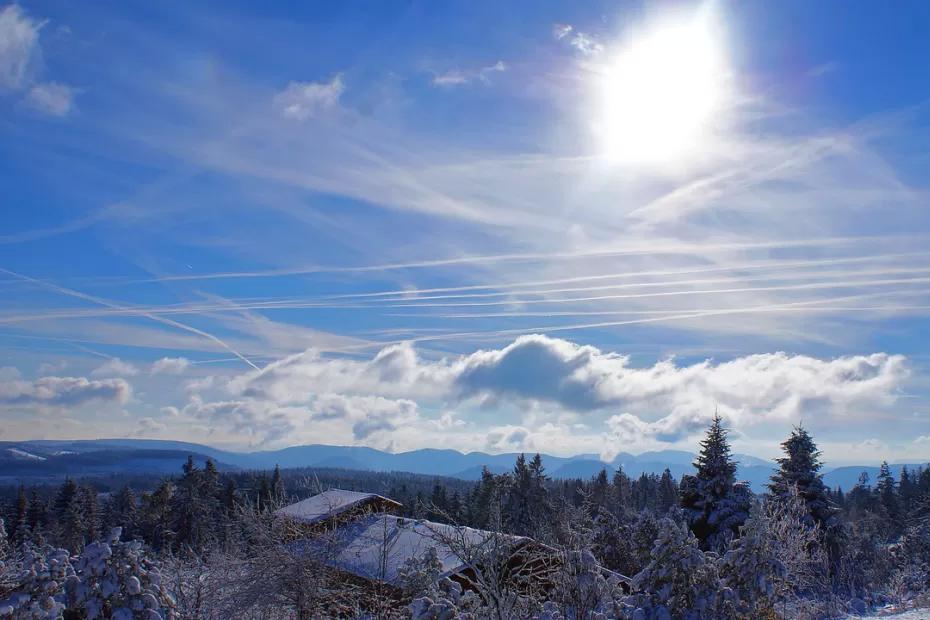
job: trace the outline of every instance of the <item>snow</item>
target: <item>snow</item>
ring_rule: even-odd
[[[846,620],[858,620],[864,618],[886,618],[896,620],[926,620],[930,619],[930,608],[923,608],[900,612],[885,613],[879,612],[867,616],[849,615]]]
[[[30,453],[26,451],[15,448],[8,448],[7,451],[9,453],[14,457],[24,459],[36,461],[45,461],[47,458]]]
[[[277,510],[275,514],[298,520],[307,523],[315,523],[327,519],[368,502],[379,500],[396,503],[377,494],[332,489]]]
[[[331,539],[327,537],[301,543],[314,552],[327,557],[330,565],[364,578],[399,585],[400,572],[407,560],[424,558],[430,546],[434,548],[444,577],[456,573],[464,567],[464,562],[445,541],[455,541],[456,548],[466,543],[469,547],[476,547],[486,543],[491,544],[494,534],[486,531],[382,514],[373,514],[340,527]],[[511,541],[524,540],[519,537],[506,537]]]

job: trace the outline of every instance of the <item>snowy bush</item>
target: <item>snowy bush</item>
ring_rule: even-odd
[[[66,611],[74,612],[87,619],[110,618],[117,620],[166,620],[172,617],[171,602],[160,586],[160,577],[155,563],[148,558],[140,542],[119,542],[120,530],[116,527],[107,542],[97,542],[87,545],[80,556],[72,557],[67,550],[48,546],[40,547],[24,546],[12,561],[17,571],[13,591],[0,605],[0,617],[42,620],[60,618]]]
[[[702,552],[695,537],[686,527],[680,526],[670,519],[662,519],[659,535],[653,546],[649,564],[633,578],[633,589],[638,592],[625,600],[625,615],[629,618],[646,620],[671,619],[695,620],[703,618],[727,618],[734,598],[733,592],[721,583],[717,573],[716,554]]]

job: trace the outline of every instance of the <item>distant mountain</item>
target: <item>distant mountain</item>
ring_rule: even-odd
[[[53,450],[43,451],[41,446],[31,446],[27,449],[0,444],[0,483],[56,481],[67,476],[76,477],[87,477],[104,476],[116,473],[153,474],[176,474],[189,456],[193,456],[196,463],[202,467],[210,456],[188,450],[167,450],[158,448],[140,449],[117,446],[105,446],[100,449],[83,451]],[[233,470],[238,468],[216,459],[217,467],[221,470]]]
[[[512,470],[517,453],[491,454],[480,452],[462,453],[454,450],[424,449],[399,453],[390,453],[368,447],[323,445],[319,444],[295,446],[275,451],[234,452],[188,442],[134,439],[101,439],[97,440],[0,442],[0,481],[33,478],[57,479],[66,475],[89,476],[128,472],[168,474],[178,473],[188,455],[193,455],[199,463],[212,458],[221,469],[272,469],[276,464],[284,468],[309,467],[380,471],[400,471],[473,480],[479,479],[484,466],[495,474]],[[590,478],[605,468],[610,476],[620,466],[628,476],[637,477],[643,474],[661,474],[667,467],[676,478],[693,472],[694,453],[677,450],[648,451],[638,455],[622,452],[609,462],[603,462],[595,454],[583,454],[571,457],[542,456],[547,473],[554,478]],[[762,492],[775,466],[775,462],[744,454],[734,454],[738,466],[737,477],[750,483],[754,490]],[[826,485],[850,489],[856,482],[861,472],[866,471],[874,482],[879,468],[872,466],[846,466],[837,468],[824,467]],[[897,464],[891,467],[896,476],[903,465]]]

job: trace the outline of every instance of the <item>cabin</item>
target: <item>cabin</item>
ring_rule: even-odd
[[[479,570],[486,579],[490,573],[501,579],[515,579],[529,589],[548,589],[562,559],[557,550],[530,538],[398,516],[402,504],[381,496],[333,489],[280,509],[275,514],[304,526],[304,536],[295,537],[295,549],[313,554],[329,565],[353,579],[397,589],[403,585],[403,571],[410,562],[424,560],[432,549],[441,568],[439,577],[448,577],[466,589],[474,589]],[[489,563],[494,563],[494,570],[487,571]],[[616,574],[625,583],[627,578]]]
[[[306,535],[318,534],[370,514],[394,514],[400,511],[403,504],[376,494],[335,489],[331,489],[276,510],[274,515],[288,520],[294,524],[299,532]]]

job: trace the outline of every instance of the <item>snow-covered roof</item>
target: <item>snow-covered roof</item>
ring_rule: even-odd
[[[387,502],[399,505],[393,500],[374,494],[336,489],[332,489],[277,510],[275,514],[308,523],[315,523],[332,517],[370,502]]]
[[[364,578],[399,585],[400,572],[407,560],[423,558],[430,547],[435,548],[437,557],[442,566],[442,575],[449,575],[459,572],[465,564],[452,548],[461,549],[464,544],[474,548],[484,544],[492,545],[495,534],[487,531],[383,514],[372,514],[344,525],[330,535],[298,543],[303,547],[325,558],[330,565]],[[530,540],[521,537],[503,536],[511,542]]]

